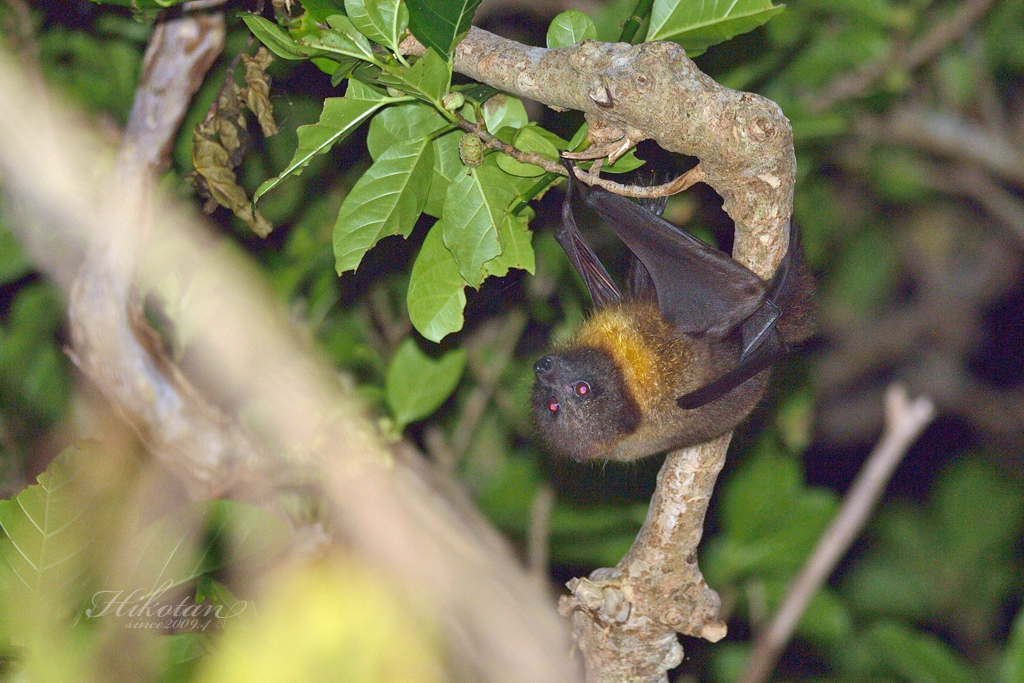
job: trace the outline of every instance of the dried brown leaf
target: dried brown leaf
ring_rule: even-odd
[[[274,227],[251,202],[246,192],[238,183],[229,154],[219,142],[203,135],[198,128],[194,137],[193,164],[196,174],[202,178],[205,193],[218,204],[230,210],[236,216],[252,228],[255,233],[261,237],[267,237]]]
[[[273,106],[270,100],[270,91],[271,77],[264,71],[273,61],[273,57],[265,48],[261,47],[255,56],[242,55],[242,59],[245,69],[244,79],[247,85],[242,94],[246,105],[256,116],[265,137],[270,137],[279,131],[273,115]]]

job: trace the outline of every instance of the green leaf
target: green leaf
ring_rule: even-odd
[[[82,552],[88,539],[81,501],[74,494],[74,483],[79,469],[90,454],[83,447],[73,446],[64,450],[37,479],[37,483],[26,488],[10,500],[0,501],[0,523],[7,538],[0,540],[0,580],[6,609],[29,610],[25,617],[39,619],[42,615],[37,610],[48,615],[63,613],[70,608],[74,590],[83,578]]]
[[[385,394],[388,405],[396,421],[398,430],[429,415],[439,408],[455,389],[461,377],[466,361],[466,353],[462,348],[452,351],[435,360],[421,351],[412,338],[405,340],[399,347],[389,367],[385,381]]]
[[[959,461],[944,471],[934,490],[931,503],[945,546],[949,548],[949,558],[956,558],[962,567],[975,567],[979,572],[991,565],[993,557],[1004,552],[1004,548],[1010,547],[1020,538],[1024,524],[1024,501],[1019,487],[1006,481],[988,464],[978,458],[967,458]],[[993,524],[992,520],[999,520],[999,524]]]
[[[339,274],[357,268],[365,253],[383,237],[399,234],[407,238],[421,213],[427,197],[433,160],[432,140],[428,137],[414,137],[390,146],[363,175],[345,198],[334,226],[333,239],[336,269]]]
[[[459,143],[461,136],[461,131],[453,131],[438,137],[434,141],[434,164],[428,198],[423,210],[429,215],[440,218],[442,214],[447,190],[451,182],[462,170],[464,166],[459,155]]]
[[[855,610],[862,613],[896,615],[910,619],[925,618],[934,607],[934,603],[942,604],[944,596],[935,596],[931,586],[933,565],[945,565],[946,557],[935,554],[936,539],[934,531],[920,513],[905,506],[894,506],[882,513],[871,529],[873,542],[867,556],[859,561],[844,583],[843,588],[848,600]]]
[[[508,213],[500,225],[498,235],[502,249],[502,253],[484,264],[486,276],[504,277],[511,268],[523,269],[532,274],[535,270],[535,257],[532,245],[532,232],[528,227],[528,221],[526,216],[514,216]]]
[[[814,402],[811,391],[807,387],[797,391],[791,391],[778,408],[776,421],[780,439],[790,452],[794,454],[801,454],[809,446],[813,434]]]
[[[533,178],[541,176],[545,171],[541,167],[531,164],[521,162],[501,153],[497,160],[497,166],[507,173],[514,176]]]
[[[529,123],[528,115],[521,100],[515,97],[501,93],[499,93],[486,100],[482,106],[484,120],[487,130],[493,134],[497,134],[502,128],[509,127],[513,129],[521,128]]]
[[[31,270],[31,262],[26,255],[20,244],[6,228],[0,226],[0,285],[15,281],[21,278]]]
[[[803,638],[815,644],[823,646],[839,646],[848,641],[853,630],[853,619],[848,608],[832,588],[825,586],[817,591],[809,603],[797,627],[797,633]],[[780,604],[790,585],[788,578],[780,583],[779,600],[773,604],[773,610]]]
[[[758,27],[783,10],[784,6],[773,5],[771,0],[714,0],[696,3],[685,0],[655,0],[652,10],[650,25],[646,40],[671,40],[681,45],[691,57],[703,53],[707,48]]]
[[[467,100],[471,100],[479,104],[486,102],[489,98],[499,93],[497,89],[492,86],[482,83],[472,82],[467,84],[455,85],[451,89],[462,94]]]
[[[317,33],[300,38],[302,44],[317,49],[320,54],[324,53],[379,64],[366,37],[356,30],[349,18],[343,15],[333,15],[326,20],[330,28],[321,30]]]
[[[375,160],[389,148],[410,138],[427,137],[450,124],[434,107],[422,102],[411,102],[411,103],[392,106],[382,111],[371,119],[367,135],[367,147],[371,156]]]
[[[644,503],[627,506],[607,504],[585,508],[567,505],[559,501],[552,510],[551,525],[553,559],[559,563],[593,566],[614,566],[630,546],[640,528],[648,506]]]
[[[1019,609],[1014,620],[1010,636],[1005,647],[999,669],[999,683],[1024,683],[1024,609]]]
[[[540,132],[542,129],[532,125],[520,129],[513,138],[513,145],[518,149],[525,152],[535,152],[552,161],[557,161],[559,157],[559,150],[553,142]],[[543,168],[535,165],[521,162],[502,153],[497,156],[496,163],[503,170],[511,175],[523,177],[536,177],[541,175],[545,172]]]
[[[302,6],[305,11],[299,18],[300,23],[304,25],[327,21],[327,17],[345,12],[343,0],[300,0],[299,4]]]
[[[765,530],[764,536],[754,539],[744,540],[728,535],[716,537],[709,543],[704,564],[705,572],[711,582],[729,583],[751,576],[790,576],[797,571],[816,544],[821,534],[836,512],[838,505],[834,495],[827,491],[810,489],[800,495],[772,517],[777,520],[776,526]]]
[[[447,58],[458,43],[468,32],[471,26],[473,15],[482,0],[407,0],[409,12],[409,29],[416,38],[427,47],[431,47]]]
[[[869,640],[881,659],[894,671],[910,683],[977,683],[978,679],[966,663],[944,643],[933,635],[919,632],[895,621],[884,621],[874,625],[868,633]]]
[[[838,507],[836,497],[830,491],[804,487],[802,471],[797,459],[777,456],[769,449],[763,449],[734,475],[723,490],[721,512],[722,533],[709,542],[703,564],[706,575],[722,583],[734,582],[744,577],[789,576],[796,571],[813,548],[825,527],[833,517]]]
[[[871,181],[883,199],[889,199],[896,203],[909,204],[921,202],[933,192],[929,174],[931,171],[925,156],[904,148],[891,147],[883,147],[873,151],[871,158]]]
[[[103,116],[113,116],[121,123],[126,122],[132,105],[134,91],[141,72],[142,56],[138,43],[107,35],[101,26],[103,18],[112,16],[114,12],[100,12],[96,25],[89,30],[69,30],[53,24],[37,32],[34,37],[39,55],[39,64],[50,85],[95,112],[103,112]]]
[[[581,11],[574,9],[569,9],[557,15],[550,24],[547,32],[546,41],[548,48],[558,48],[569,47],[585,40],[597,40],[597,29],[592,19]]]
[[[56,334],[61,322],[62,303],[54,288],[45,282],[29,283],[19,290],[8,310],[7,323],[0,331],[0,381],[4,387],[0,394],[0,404],[28,414],[32,419],[47,422],[60,419],[71,393],[70,381],[66,368],[66,358],[58,344]]]
[[[186,683],[197,680],[196,675],[203,657],[210,647],[209,638],[203,633],[186,632],[162,636],[157,640],[162,652],[162,676],[158,679],[160,683]]]
[[[380,108],[389,104],[407,101],[408,97],[387,97],[356,80],[351,78],[344,98],[325,98],[323,110],[318,123],[297,128],[298,146],[290,163],[279,175],[269,179],[261,184],[254,195],[254,202],[288,176],[300,174],[303,167],[307,165],[313,156],[327,152],[336,144],[350,134],[364,121]]]
[[[992,630],[992,616],[1020,586],[1019,569],[1013,553],[1022,532],[1022,508],[1024,499],[1019,484],[1008,481],[978,456],[963,457],[941,474],[925,512],[918,506],[892,505],[883,511],[871,529],[872,541],[866,554],[849,573],[843,587],[849,602],[858,612],[894,616],[943,624],[952,631],[967,633],[976,640]]]
[[[409,25],[409,11],[400,0],[345,0],[346,12],[352,23],[363,35],[377,43],[388,47],[397,54],[401,35]]]
[[[476,504],[490,520],[503,530],[519,535],[528,529],[537,492],[544,478],[537,458],[513,453],[511,448],[512,436],[509,432],[507,419],[497,409],[489,408],[483,414],[464,454],[460,478],[474,495]]]
[[[410,138],[431,136],[450,124],[438,112],[436,108],[421,102],[391,106],[372,118],[367,136],[367,144],[371,157],[376,159],[393,145]],[[433,138],[433,164],[427,200],[422,212],[438,218],[442,213],[446,190],[451,181],[463,168],[458,151],[458,144],[461,132],[455,131]]]
[[[635,156],[635,148],[631,150],[611,164],[602,167],[601,171],[609,173],[625,173],[634,170],[643,166],[646,162],[640,159]]]
[[[445,246],[443,240],[443,224],[439,220],[429,231],[412,268],[407,296],[407,306],[412,324],[425,338],[438,343],[448,334],[460,330],[463,324],[463,311],[466,303],[465,290],[466,283],[460,275],[454,256]]]
[[[843,250],[833,256],[832,273],[827,284],[829,298],[845,316],[866,315],[889,300],[897,277],[895,257],[886,245],[891,244],[891,238],[887,231],[872,228],[858,231],[853,238],[847,241]]]
[[[418,95],[440,108],[443,94],[449,90],[451,75],[451,66],[432,49],[428,49],[426,53],[412,67],[405,67],[394,65],[387,65],[384,69],[384,73],[390,75],[398,81],[398,88],[408,93]]]
[[[799,51],[785,69],[786,78],[797,88],[818,88],[832,82],[838,75],[849,70],[862,68],[865,64],[889,57],[896,50],[891,30],[860,23],[852,23],[815,32],[807,45]],[[818,112],[808,118],[820,116]],[[827,130],[835,125],[829,124]]]
[[[498,236],[499,227],[508,215],[510,206],[516,195],[507,182],[507,176],[495,167],[484,165],[474,168],[465,168],[448,187],[443,213],[444,244],[454,255],[463,279],[473,287],[478,287],[486,276],[483,265],[501,253],[501,245]]]
[[[160,518],[144,529],[134,541],[135,557],[125,590],[142,592],[141,599],[160,594],[229,565],[236,565],[249,571],[268,564],[287,547],[291,534],[286,524],[275,516],[253,505],[229,500],[190,503]]]
[[[567,149],[571,151],[580,151],[583,147],[589,130],[589,126],[585,121],[576,131],[568,143]]]
[[[799,464],[795,459],[758,453],[753,458],[749,458],[729,480],[723,491],[721,501],[721,522],[723,529],[729,536],[741,541],[755,541],[776,527],[784,511],[799,494],[803,484],[803,474]]]
[[[243,13],[241,17],[254,36],[258,39],[272,52],[279,57],[289,60],[302,60],[324,55],[322,51],[316,48],[301,44],[295,40],[283,29],[275,23],[257,15]]]

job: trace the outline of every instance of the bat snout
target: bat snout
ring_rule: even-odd
[[[534,371],[538,380],[549,383],[554,381],[556,373],[555,362],[553,356],[547,355],[539,359],[534,364]]]

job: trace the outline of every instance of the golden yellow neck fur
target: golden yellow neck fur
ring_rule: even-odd
[[[584,346],[600,349],[610,354],[623,375],[623,379],[629,391],[645,414],[677,389],[666,384],[666,362],[679,363],[688,361],[688,345],[664,322],[654,302],[631,302],[626,306],[619,304],[608,305],[596,311],[581,326],[567,345],[573,347]]]

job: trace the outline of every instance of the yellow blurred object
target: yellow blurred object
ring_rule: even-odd
[[[278,683],[307,683],[319,681],[382,682],[414,681],[426,683],[444,680],[440,649],[432,627],[402,601],[402,595],[364,567],[349,559],[335,556],[278,575],[276,584],[261,598],[255,599],[256,618],[233,624],[229,623],[199,680],[205,683],[251,682]]]

